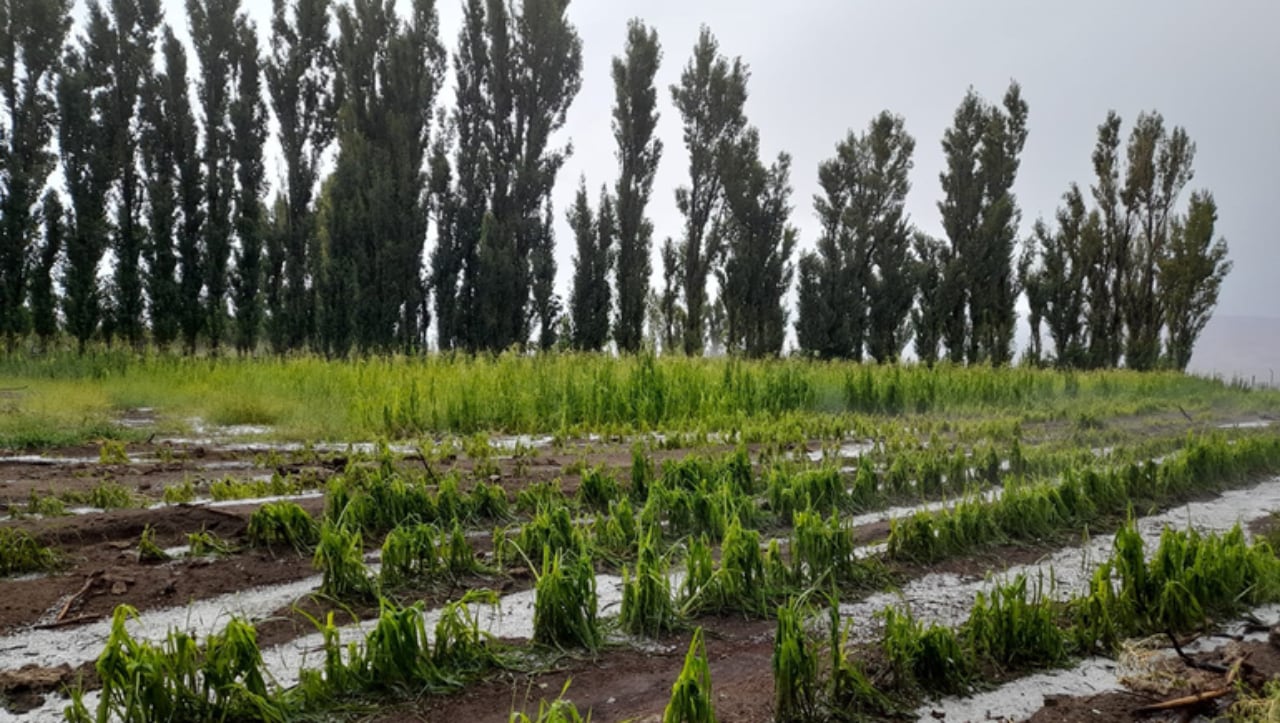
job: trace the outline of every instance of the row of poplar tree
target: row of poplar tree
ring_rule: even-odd
[[[664,285],[650,289],[653,226],[645,213],[664,146],[654,134],[660,111],[655,79],[663,56],[656,32],[634,19],[611,69],[616,96],[612,117],[619,173],[593,203],[583,180],[567,216],[577,249],[567,310],[557,297],[551,192],[570,148],[554,142],[581,84],[582,42],[566,15],[569,0],[463,0],[464,20],[451,56],[441,42],[434,0],[412,0],[408,17],[397,16],[393,0],[275,0],[267,48],[237,0],[186,0],[195,70],[185,46],[165,23],[159,0],[91,2],[83,31],[71,32],[71,0],[0,0],[0,324],[10,348],[29,335],[45,346],[63,332],[83,347],[94,339],[164,347],[345,353],[426,349],[432,320],[439,350],[481,351],[523,346],[637,351],[648,345],[699,355],[707,345],[755,357],[780,354],[790,321],[784,299],[795,275],[789,155],[763,160],[758,133],[744,118],[749,72],[740,59],[727,59],[705,27],[670,97],[683,123],[690,176],[675,192],[683,233],[660,246]],[[798,263],[797,341],[802,352],[824,358],[896,360],[912,338],[918,359],[1000,363],[1011,362],[1017,298],[1026,293],[1034,332],[1030,356],[1072,366],[1184,366],[1229,266],[1223,241],[1213,241],[1216,208],[1208,193],[1194,193],[1185,214],[1176,209],[1195,151],[1182,129],[1166,130],[1159,114],[1140,115],[1122,154],[1120,119],[1112,114],[1099,129],[1091,207],[1073,185],[1053,226],[1039,221],[1017,258],[1019,211],[1012,191],[1026,134],[1027,107],[1015,83],[997,107],[969,91],[944,136],[943,240],[913,230],[904,210],[914,145],[902,118],[885,112],[845,139],[819,170],[821,236]],[[273,126],[280,146],[281,192],[268,204],[264,149]],[[450,64],[455,86],[452,106],[441,93]],[[1042,322],[1052,342],[1052,354],[1041,350]]]

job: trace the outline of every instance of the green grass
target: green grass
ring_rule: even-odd
[[[195,416],[214,424],[269,425],[277,437],[299,440],[344,440],[416,437],[445,431],[468,436],[477,432],[582,433],[620,434],[653,430],[696,432],[738,429],[747,437],[774,439],[789,427],[814,432],[813,415],[984,414],[1009,409],[1032,421],[1062,421],[1079,428],[1078,419],[1097,419],[1110,428],[1110,417],[1177,410],[1179,404],[1193,413],[1216,408],[1256,411],[1275,409],[1280,393],[1250,392],[1223,383],[1170,373],[1139,373],[1122,370],[1068,373],[1026,368],[882,367],[794,360],[750,362],[738,360],[600,356],[594,355],[441,357],[381,357],[339,362],[312,357],[191,358],[113,351],[77,356],[66,352],[39,358],[0,355],[0,387],[20,389],[0,417],[0,448],[34,448],[92,440],[146,438],[141,431],[125,432],[109,423],[125,408],[144,406],[160,409],[162,427],[181,428],[179,420]]]

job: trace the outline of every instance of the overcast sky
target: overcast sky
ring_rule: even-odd
[[[583,84],[559,141],[572,141],[574,152],[556,184],[559,289],[567,296],[573,241],[563,217],[582,174],[594,190],[617,177],[609,115],[614,101],[609,59],[622,51],[627,19],[639,16],[658,31],[665,58],[658,77],[662,117],[658,130],[666,147],[650,208],[655,225],[655,252],[663,237],[680,233],[673,191],[687,176],[687,158],[667,86],[676,81],[704,22],[715,32],[724,54],[741,56],[751,69],[746,117],[760,129],[763,151],[769,158],[783,150],[793,155],[794,221],[801,231],[801,249],[812,248],[818,231],[812,209],[817,167],[849,129],[861,129],[883,108],[902,115],[917,142],[908,211],[917,227],[940,236],[938,173],[944,165],[939,141],[967,87],[997,102],[1011,79],[1020,81],[1029,109],[1029,134],[1015,190],[1022,210],[1022,238],[1039,215],[1050,219],[1069,182],[1091,183],[1090,155],[1097,126],[1112,108],[1125,119],[1124,135],[1140,111],[1160,110],[1168,125],[1183,125],[1198,146],[1192,187],[1212,190],[1219,205],[1219,233],[1227,238],[1235,268],[1223,287],[1220,314],[1277,317],[1276,209],[1280,199],[1280,1],[1234,0],[1222,4],[1176,0],[1042,2],[965,0],[855,2],[851,0],[577,0],[568,11],[584,43]],[[460,21],[462,0],[443,0],[439,7],[444,43],[452,50]],[[271,0],[242,0],[266,43]],[[163,0],[174,29],[186,33],[185,0]],[[278,162],[270,161],[273,177],[283,175]],[[662,282],[655,257],[655,286]],[[452,103],[451,86],[440,99]]]

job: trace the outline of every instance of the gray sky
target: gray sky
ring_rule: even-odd
[[[850,128],[861,130],[882,108],[903,115],[917,143],[908,210],[917,227],[941,236],[938,211],[941,136],[968,86],[997,101],[1011,78],[1019,80],[1030,109],[1029,134],[1015,191],[1021,204],[1023,238],[1039,215],[1050,219],[1069,182],[1091,183],[1090,155],[1097,126],[1113,108],[1125,119],[1124,134],[1141,110],[1159,110],[1168,125],[1184,125],[1198,148],[1192,187],[1213,191],[1220,211],[1218,232],[1227,238],[1235,268],[1224,285],[1219,314],[1277,317],[1276,219],[1267,215],[1280,198],[1280,1],[1248,0],[1215,3],[1174,0],[1045,2],[969,0],[855,2],[851,0],[576,0],[568,11],[584,42],[583,85],[560,141],[572,140],[574,153],[562,171],[555,193],[560,291],[567,296],[573,241],[563,217],[582,173],[593,190],[617,176],[610,122],[613,95],[609,59],[622,51],[626,20],[638,15],[657,30],[665,52],[659,80],[662,119],[658,130],[666,147],[650,208],[655,225],[655,246],[681,229],[673,192],[688,174],[678,118],[665,88],[677,80],[703,22],[711,27],[726,55],[740,55],[751,69],[747,118],[759,128],[766,156],[785,150],[793,155],[794,221],[801,231],[801,249],[812,248],[818,230],[810,200],[817,189],[816,169]],[[452,49],[459,24],[461,0],[441,0],[442,39]],[[241,0],[258,23],[265,47],[271,0]],[[185,35],[184,0],[164,0],[170,23]],[[655,285],[661,285],[660,267],[655,256]],[[440,99],[452,103],[452,87]]]

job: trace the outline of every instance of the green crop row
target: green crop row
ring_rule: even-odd
[[[1069,530],[1078,530],[1100,520],[1122,516],[1136,503],[1169,504],[1193,492],[1215,490],[1225,485],[1280,470],[1280,437],[1255,435],[1229,440],[1223,435],[1215,434],[1189,440],[1184,448],[1161,461],[1133,463],[1120,467],[1085,467],[1065,470],[1059,482],[1022,483],[1009,482],[997,500],[970,497],[950,508],[933,512],[922,512],[892,521],[888,545],[890,558],[931,561],[965,553],[982,546],[1009,541],[1035,542]]]

